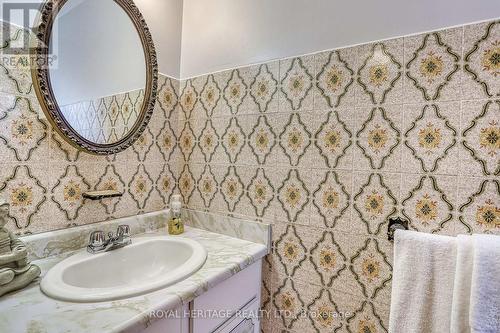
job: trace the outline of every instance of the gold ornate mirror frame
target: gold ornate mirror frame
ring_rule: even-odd
[[[146,65],[146,83],[143,106],[136,122],[129,132],[117,142],[110,144],[101,144],[92,142],[82,136],[74,130],[64,117],[56,100],[51,84],[49,72],[49,48],[53,24],[58,13],[68,0],[48,0],[42,5],[38,21],[39,25],[36,32],[37,43],[30,53],[34,62],[32,69],[32,77],[35,90],[43,111],[55,130],[73,146],[80,150],[97,155],[108,155],[120,152],[131,146],[140,136],[147,126],[153,113],[157,93],[158,81],[157,57],[152,37],[148,27],[141,13],[132,0],[113,0],[128,14],[138,33],[143,47]]]

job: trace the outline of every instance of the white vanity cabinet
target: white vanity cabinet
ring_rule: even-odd
[[[189,329],[190,325],[189,318],[181,315],[189,311],[189,306],[188,305],[171,311],[180,315],[161,319],[155,321],[146,329],[141,332],[143,333],[190,333]]]
[[[258,312],[260,305],[261,272],[262,264],[260,260],[205,293],[194,300],[191,304],[191,309],[194,314],[204,314],[197,318],[192,318],[191,322],[192,326],[192,333],[209,333],[213,332],[222,333],[250,333],[259,332],[259,320],[251,317],[253,310],[254,317]],[[255,328],[253,331],[243,330],[250,320]],[[239,312],[230,318],[223,314]],[[238,325],[241,321],[242,325]]]
[[[258,313],[260,306],[260,299],[255,299],[250,303],[246,305],[240,315],[228,320],[221,325],[215,330],[212,332],[217,333],[258,333],[260,330],[260,323],[259,318],[255,317]],[[248,316],[244,314],[249,313]]]
[[[155,322],[143,332],[146,333],[260,333],[260,320],[258,316],[260,306],[261,276],[262,263],[260,260],[234,275],[195,299],[183,308],[176,311],[183,314],[189,313],[190,317],[162,319]]]

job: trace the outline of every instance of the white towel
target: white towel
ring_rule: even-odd
[[[470,311],[470,323],[472,332],[483,333],[500,333],[500,236],[486,235],[474,235],[474,259],[471,288]]]
[[[469,316],[469,309],[471,290],[471,285],[474,257],[474,242],[472,236],[464,235],[459,235],[457,238],[457,255],[454,285],[450,330],[451,333],[470,333]]]
[[[456,238],[409,231],[403,231],[397,230],[395,234],[394,249],[394,264],[389,329],[390,333],[441,333],[450,332],[451,304],[452,304],[456,254]]]

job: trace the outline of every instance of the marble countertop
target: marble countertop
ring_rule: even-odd
[[[56,333],[69,332],[74,333],[93,332],[140,332],[151,324],[154,319],[149,315],[155,311],[165,311],[174,309],[186,303],[265,256],[269,250],[263,245],[203,230],[186,227],[186,232],[180,236],[196,240],[204,246],[208,253],[207,261],[200,270],[188,278],[171,286],[140,296],[114,301],[94,303],[74,303],[55,300],[44,295],[41,291],[37,282],[24,289],[0,298],[0,332],[19,333]],[[42,277],[51,267],[75,252],[70,252],[35,261],[42,270]],[[157,236],[163,233],[153,232],[135,236]]]

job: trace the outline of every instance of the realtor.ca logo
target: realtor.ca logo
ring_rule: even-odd
[[[57,39],[58,35],[57,30],[57,24],[54,25],[51,35],[51,45],[46,45],[38,40],[35,28],[39,14],[41,2],[30,2],[19,0],[15,1],[3,0],[0,9],[1,24],[0,59],[0,65],[7,69],[20,69],[24,68],[28,69],[33,67],[33,65],[53,67],[57,65],[57,58],[56,53],[57,43],[53,41]],[[34,57],[36,47],[40,54],[46,55],[43,57]]]

